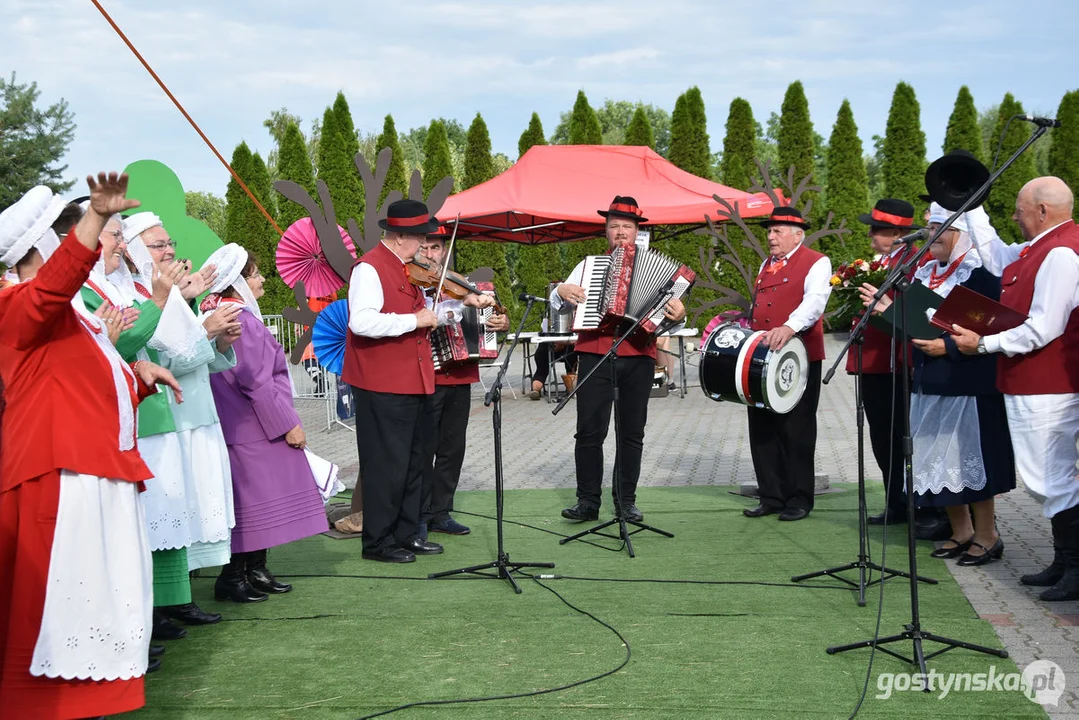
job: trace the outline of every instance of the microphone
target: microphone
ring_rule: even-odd
[[[1028,114],[1021,114],[1019,117],[1040,127],[1056,128],[1061,127],[1061,123],[1058,119],[1039,117]]]
[[[524,302],[528,302],[549,303],[549,299],[532,295],[523,292],[518,295],[518,300]]]
[[[913,233],[899,238],[894,242],[899,243],[911,243],[928,239],[930,235],[929,229],[923,228]]]

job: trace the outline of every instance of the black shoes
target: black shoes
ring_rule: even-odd
[[[446,518],[441,520],[431,521],[428,525],[428,531],[452,535],[466,535],[470,533],[470,528],[458,522],[452,518]]]
[[[569,520],[577,522],[592,521],[598,520],[599,514],[598,508],[578,502],[576,505],[565,509],[561,512],[562,517]]]
[[[157,671],[161,666],[162,662],[160,658],[151,656],[148,661],[146,672],[148,674]]]
[[[1060,549],[1055,549],[1054,559],[1048,568],[1037,573],[1023,575],[1020,579],[1020,583],[1027,586],[1042,587],[1050,587],[1056,584],[1063,578],[1066,567],[1066,562]]]
[[[625,520],[635,522],[643,522],[643,514],[632,502],[623,507],[623,516]]]
[[[400,546],[404,549],[415,555],[434,555],[443,553],[443,546],[437,543],[431,542],[418,537]]]
[[[958,557],[966,552],[970,547],[973,541],[973,537],[963,542],[950,538],[943,542],[953,544],[950,546],[943,546],[932,551],[929,555],[934,558],[945,559],[949,559]]]
[[[887,512],[887,518],[885,518],[885,512],[870,516],[866,519],[869,525],[881,526],[886,524],[891,525],[907,523],[907,513],[905,509],[901,510],[895,510],[889,509]]]
[[[248,581],[246,575],[247,558],[250,553],[234,553],[231,558],[229,563],[223,567],[221,573],[215,583],[214,593],[215,599],[220,601],[227,600],[239,603],[254,603],[266,600],[269,596],[253,588]]]
[[[366,550],[362,552],[362,559],[393,563],[407,563],[414,562],[416,558],[414,553],[404,548],[392,545],[379,550],[369,551]]]
[[[153,623],[151,636],[152,640],[160,641],[180,639],[188,635],[186,630],[173,624],[166,618],[162,612],[162,608],[154,607],[152,617]]]
[[[149,644],[149,655],[150,659],[158,657],[162,655],[166,652],[166,645],[161,645]]]
[[[742,510],[744,516],[752,518],[761,517],[777,513],[779,510],[775,508],[767,506],[763,504],[759,504],[755,507]]]
[[[163,616],[169,619],[183,622],[188,625],[201,625],[214,624],[218,622],[222,619],[222,615],[215,613],[209,613],[204,611],[193,602],[182,605],[158,607],[158,609]]]
[[[926,509],[918,510],[915,519],[915,538],[919,540],[938,541],[948,540],[951,536],[951,524],[946,515],[938,509]]]
[[[266,566],[267,550],[249,552],[248,556],[246,576],[249,583],[256,591],[272,594],[280,594],[289,592],[292,588],[291,584],[283,583],[277,580]]]
[[[980,566],[1001,558],[1003,554],[1004,546],[1002,539],[998,537],[997,541],[990,547],[988,548],[978,542],[972,541],[969,545],[981,548],[984,552],[978,555],[973,555],[967,552],[962,555],[956,563],[960,566]]]
[[[784,508],[779,514],[778,520],[783,521],[797,521],[807,517],[810,512],[803,508]]]

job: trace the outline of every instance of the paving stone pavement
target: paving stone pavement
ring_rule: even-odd
[[[1004,646],[1020,668],[1041,659],[1054,661],[1065,673],[1066,689],[1057,706],[1046,707],[1050,719],[1079,719],[1079,602],[1047,603],[1038,600],[1036,589],[1020,586],[1018,577],[1047,566],[1053,554],[1048,520],[1041,515],[1041,506],[1020,488],[997,498],[998,527],[1006,547],[1003,560],[980,567],[960,568],[950,561],[947,565],[976,612],[993,625]],[[696,355],[690,353],[687,364],[688,394],[682,399],[676,394],[650,401],[640,484],[645,486],[738,485],[754,481],[748,445],[745,408],[736,404],[712,402],[700,391]],[[505,387],[503,403],[503,466],[506,489],[539,488],[571,490],[575,487],[573,453],[575,411],[573,399],[557,417],[551,414],[555,405],[522,396],[520,361],[515,359],[507,378],[516,396]],[[822,388],[818,417],[817,474],[826,474],[830,482],[857,481],[855,412],[852,380],[840,368],[831,382]],[[313,451],[341,466],[344,484],[354,486],[358,467],[354,430],[329,421],[326,400],[296,400]],[[483,387],[477,383],[473,388],[466,457],[459,486],[461,490],[492,489],[494,460],[491,409],[483,406]],[[608,488],[614,452],[613,430],[605,443],[606,484]],[[868,483],[880,483],[880,474],[872,459],[866,438]],[[826,342],[829,359],[837,356],[842,342],[830,335]],[[495,378],[495,370],[484,370],[483,377],[488,384]],[[946,628],[936,628],[928,621],[925,628],[947,636]],[[298,386],[308,378],[297,375]]]

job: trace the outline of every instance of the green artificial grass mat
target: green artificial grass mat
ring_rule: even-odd
[[[555,569],[534,571],[568,576],[542,583],[619,631],[631,647],[631,660],[622,670],[595,682],[535,697],[411,708],[389,715],[394,718],[847,718],[862,692],[871,651],[867,648],[829,656],[824,648],[874,637],[880,586],[869,588],[867,607],[857,607],[855,591],[828,577],[791,586],[789,577],[854,561],[857,555],[857,496],[849,484],[818,497],[808,520],[790,523],[742,517],[741,510],[754,503],[721,487],[640,488],[638,502],[647,523],[676,534],[672,540],[647,531],[632,536],[636,558],[582,542],[559,545],[557,536],[516,522],[567,535],[585,527],[562,521],[558,512],[575,501],[572,490],[514,490],[505,495],[505,548],[512,562],[556,562]],[[495,560],[495,521],[459,512],[456,518],[473,529],[469,536],[432,535],[447,551],[400,566],[360,560],[361,543],[318,536],[269,551],[269,567],[295,590],[251,606],[213,601],[213,568],[193,580],[193,598],[203,608],[226,616],[221,624],[188,628],[188,638],[169,642],[161,670],[147,678],[147,707],[132,718],[179,719],[354,719],[412,702],[514,694],[569,684],[615,669],[627,655],[621,640],[607,628],[573,610],[534,580],[520,576],[523,594],[515,595],[506,580],[469,577],[427,581],[426,574]],[[1043,709],[1018,692],[895,692],[887,699],[876,699],[880,673],[914,673],[917,668],[877,651],[861,718],[1045,718]],[[919,542],[919,571],[940,581],[919,587],[922,629],[943,636],[1001,649],[992,627],[977,616],[941,560],[930,559],[931,544]],[[956,649],[929,661],[929,667],[943,673],[1016,672],[1012,660]],[[881,637],[898,633],[910,619],[909,582],[895,577],[885,583]],[[890,527],[885,565],[907,569],[905,526]],[[461,492],[456,500],[459,511],[494,515],[493,492]],[[882,528],[870,529],[872,560],[880,563]],[[888,646],[910,657],[911,641]],[[872,489],[870,507],[882,506],[881,491]],[[617,549],[619,540],[599,538],[594,542]],[[697,582],[615,582],[611,579]],[[941,647],[927,641],[927,653]]]

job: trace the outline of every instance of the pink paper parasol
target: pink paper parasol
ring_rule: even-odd
[[[299,281],[303,281],[308,295],[312,297],[330,295],[334,294],[346,285],[346,281],[340,278],[330,266],[322,250],[313,221],[306,216],[289,226],[279,242],[276,252],[276,265],[282,280],[291,288]],[[344,229],[338,226],[342,240],[355,258],[356,252],[353,241]]]

